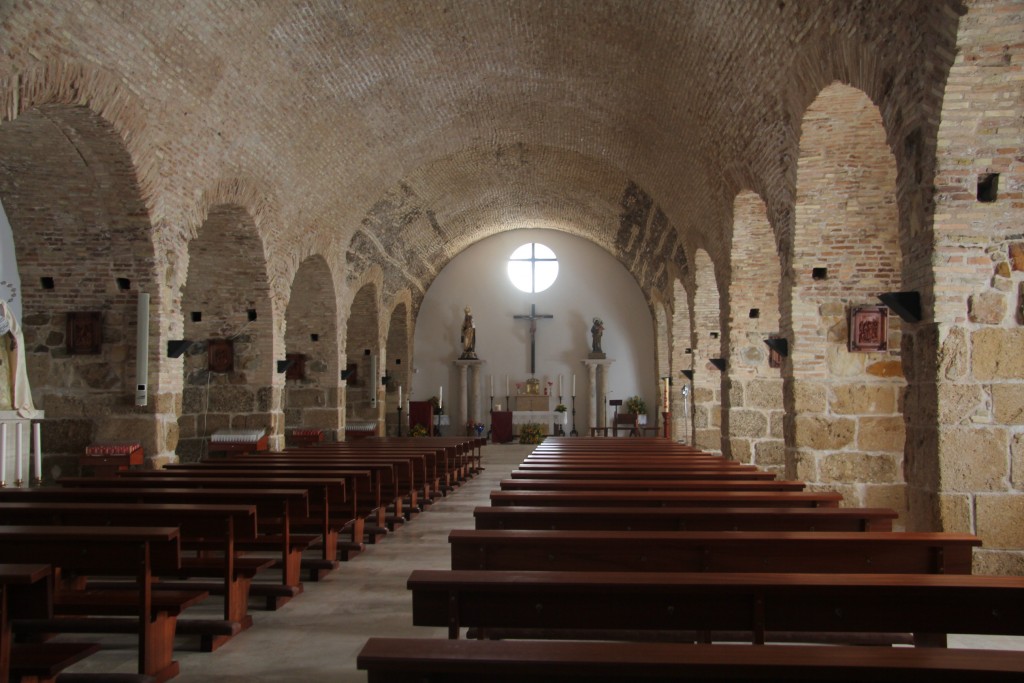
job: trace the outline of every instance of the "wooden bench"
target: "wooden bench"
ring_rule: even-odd
[[[122,503],[26,502],[0,502],[0,524],[15,525],[157,526],[180,526],[183,549],[193,551],[193,555],[183,555],[179,573],[160,577],[161,581],[153,586],[157,590],[203,590],[224,595],[223,619],[179,619],[177,629],[178,634],[198,634],[201,638],[200,650],[208,652],[215,650],[236,635],[252,626],[253,620],[248,610],[250,587],[255,575],[273,563],[269,558],[245,556],[236,551],[236,543],[257,538],[256,506],[251,505]],[[175,580],[185,578],[220,579],[217,583],[191,581],[184,583]],[[90,582],[89,587],[111,585]]]
[[[842,498],[839,493],[792,491],[770,492],[758,491],[530,491],[492,491],[489,497],[493,506],[525,506],[529,507],[546,506],[653,507],[836,507]]]
[[[708,480],[749,481],[771,481],[777,478],[775,474],[770,472],[750,470],[736,471],[717,468],[700,470],[686,469],[674,470],[670,469],[646,470],[624,469],[613,469],[577,471],[570,469],[533,470],[513,470],[510,474],[510,478],[516,480],[542,479],[547,480],[564,480],[581,479],[623,481],[633,479],[656,479],[665,481]]]
[[[659,680],[692,683],[770,681],[777,683],[904,683],[918,680],[933,683],[1019,683],[1024,666],[1024,653],[1008,651],[857,647],[696,645],[648,643],[489,641],[383,638],[370,638],[357,657],[357,669],[367,671],[367,683],[464,683],[480,681],[491,683],[628,683]]]
[[[155,486],[197,486],[201,488],[211,486],[251,486],[254,481],[271,481],[273,485],[302,487],[309,492],[310,515],[292,517],[291,526],[296,541],[300,538],[308,539],[308,546],[319,542],[321,551],[319,561],[303,558],[300,564],[310,570],[313,577],[318,579],[322,574],[337,569],[339,540],[342,529],[355,523],[356,507],[347,492],[350,479],[340,472],[283,470],[257,468],[249,470],[203,468],[194,470],[163,470],[156,472],[122,472],[118,477]]]
[[[187,607],[207,597],[205,592],[191,592],[178,595],[163,593],[153,597],[153,575],[174,573],[181,567],[180,532],[174,527],[10,526],[0,526],[0,555],[11,562],[32,563],[44,562],[58,568],[64,574],[135,576],[136,588],[132,591],[102,591],[89,596],[91,608],[103,609],[104,613],[129,616],[129,632],[138,633],[138,671],[164,681],[178,674],[179,666],[173,659],[173,645],[177,615]],[[23,631],[62,632],[58,619],[18,620],[12,627],[17,634]],[[58,590],[54,601],[63,599]],[[65,597],[73,600],[73,592]]]
[[[899,516],[895,510],[884,508],[722,508],[698,507],[691,508],[631,507],[608,508],[596,507],[535,507],[494,506],[474,508],[476,529],[570,530],[723,531],[892,531],[892,522]]]
[[[710,479],[676,480],[646,479],[612,480],[611,479],[504,479],[499,482],[500,490],[507,491],[707,491],[802,491],[806,487],[803,481],[781,481]]]
[[[708,532],[458,530],[449,533],[453,569],[545,571],[632,571],[655,572],[675,571],[708,572],[915,573],[970,574],[973,548],[982,545],[977,537],[966,534],[941,533],[829,532]]]
[[[10,619],[28,615],[45,614],[52,600],[50,579],[52,570],[48,564],[14,564],[0,563],[0,683],[9,683],[11,663],[12,641]]]
[[[293,540],[290,520],[293,515],[305,516],[309,514],[308,492],[304,489],[291,489],[266,487],[254,488],[163,488],[120,485],[115,487],[93,487],[69,488],[49,487],[30,489],[0,489],[0,501],[15,502],[37,501],[95,503],[121,502],[125,503],[226,504],[238,503],[255,505],[258,513],[258,534],[251,547],[238,547],[237,550],[255,550],[259,552],[276,554],[282,567],[281,578],[277,584],[254,582],[250,588],[251,594],[266,597],[267,609],[275,609],[302,592],[303,588],[298,571],[302,552],[308,542],[304,539]]]
[[[457,638],[463,626],[485,631],[479,637],[586,638],[613,640],[650,639],[655,631],[683,640],[705,642],[741,638],[760,645],[782,633],[791,641],[794,632],[814,643],[818,633],[914,633],[916,644],[944,646],[948,632],[994,635],[1024,635],[1024,577],[894,574],[651,573],[540,571],[461,571],[415,570],[407,581],[413,597],[413,625],[449,627],[449,638]]]

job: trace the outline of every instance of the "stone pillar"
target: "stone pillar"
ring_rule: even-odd
[[[599,359],[589,358],[581,361],[588,368],[589,376],[588,390],[589,406],[588,424],[590,429],[587,434],[595,427],[602,428],[606,427],[606,412],[604,404],[604,396],[606,392],[607,376],[607,368],[613,363],[614,359],[603,358]]]
[[[460,389],[458,418],[462,421],[454,427],[458,430],[454,434],[463,434],[467,424],[471,421],[477,421],[479,412],[479,386],[480,368],[485,361],[477,359],[459,359],[453,362],[459,367],[459,383]]]
[[[22,417],[15,411],[0,411],[0,423],[7,426],[7,439],[3,446],[3,452],[5,456],[4,467],[3,484],[9,488],[16,486],[18,461],[20,456],[22,468],[20,487],[28,488],[32,482],[41,477],[41,473],[35,471],[32,438],[32,422],[43,418],[44,414],[41,410],[31,419]],[[20,455],[17,450],[17,432],[20,424],[22,432],[22,449]]]

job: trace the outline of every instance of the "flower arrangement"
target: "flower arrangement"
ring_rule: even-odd
[[[647,414],[647,406],[643,399],[637,395],[635,395],[626,399],[625,406],[628,413],[637,414]]]
[[[536,423],[529,423],[521,425],[519,432],[519,444],[540,444],[543,439],[542,426]]]
[[[559,404],[555,406],[554,411],[556,412],[563,413],[567,412],[567,408],[565,404],[563,404],[559,403]]]
[[[427,429],[421,423],[415,423],[410,430],[410,436],[417,437],[427,436],[429,433]]]
[[[481,436],[486,426],[481,422],[468,421],[466,427],[467,435],[471,435],[475,432],[477,436]]]

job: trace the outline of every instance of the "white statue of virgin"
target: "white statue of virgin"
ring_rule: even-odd
[[[6,301],[0,300],[0,410],[14,410],[22,417],[30,418],[36,415],[27,374],[23,338],[20,326]]]

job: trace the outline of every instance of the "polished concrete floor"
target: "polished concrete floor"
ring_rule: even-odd
[[[182,668],[176,683],[207,681],[257,683],[262,682],[328,680],[337,683],[366,682],[365,674],[356,670],[355,657],[369,636],[446,637],[446,629],[411,626],[411,599],[405,586],[410,570],[424,568],[446,569],[451,566],[446,534],[453,528],[473,528],[472,508],[489,504],[488,495],[530,451],[531,446],[489,445],[482,451],[485,471],[378,543],[319,582],[306,582],[306,592],[276,612],[262,611],[253,601],[255,626],[213,653],[199,653],[195,639],[179,637],[175,654]],[[136,664],[132,638],[112,637],[103,639],[106,649],[75,666],[74,671],[134,672]],[[1001,638],[953,636],[951,646],[1024,649],[1024,638]],[[216,599],[203,608],[217,612]]]

